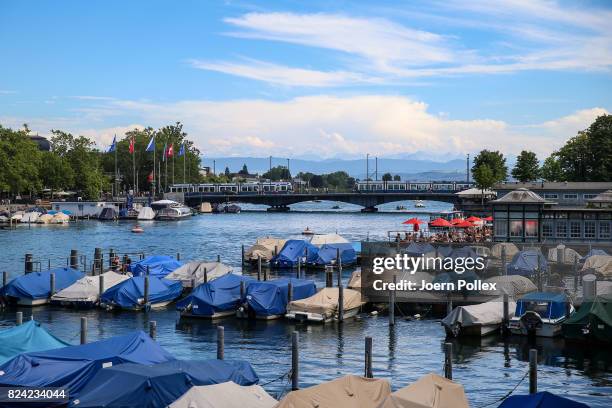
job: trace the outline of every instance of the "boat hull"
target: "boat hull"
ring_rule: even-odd
[[[566,319],[564,318],[551,321],[543,321],[542,325],[535,330],[535,335],[539,337],[555,337],[562,334],[562,324]],[[522,325],[518,319],[512,319],[510,322],[508,327],[511,333],[517,335],[529,335],[528,330]]]
[[[40,299],[22,298],[18,298],[17,301],[17,305],[30,307],[44,305],[49,303],[49,299],[47,298]]]
[[[499,332],[502,323],[496,323],[494,324],[480,325],[476,325],[462,326],[457,334],[454,333],[452,327],[444,325],[447,337],[461,337],[465,336],[476,337],[483,337],[495,333]]]
[[[228,310],[230,311],[217,312],[212,315],[195,315],[190,312],[192,311],[180,313],[182,317],[190,318],[205,319],[212,320],[230,317],[235,315],[237,311],[233,310]]]
[[[337,322],[338,318],[337,314],[330,316],[324,316],[323,314],[308,312],[293,311],[285,315],[286,318],[300,322],[319,323],[324,323],[336,320]],[[360,307],[356,307],[354,308],[345,310],[343,316],[344,320],[355,317],[359,313]]]

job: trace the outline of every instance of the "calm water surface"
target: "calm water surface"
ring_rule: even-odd
[[[74,343],[78,342],[80,316],[87,316],[89,321],[88,341],[92,341],[139,329],[147,330],[149,320],[157,320],[159,342],[179,359],[203,359],[216,357],[216,325],[225,326],[226,359],[245,359],[253,365],[264,384],[279,377],[290,369],[290,337],[293,330],[300,332],[300,385],[308,386],[346,374],[363,374],[364,336],[372,336],[374,340],[373,370],[375,376],[391,380],[394,388],[402,387],[429,372],[442,374],[444,331],[437,320],[408,321],[400,318],[395,327],[389,328],[386,316],[364,316],[359,320],[349,320],[343,324],[301,325],[282,321],[245,321],[229,318],[215,324],[207,321],[179,319],[178,313],[171,309],[147,313],[91,311],[76,311],[48,306],[23,310],[26,317],[31,313],[58,337]],[[224,262],[238,266],[242,244],[249,245],[259,236],[298,237],[305,227],[323,233],[337,232],[351,240],[386,239],[387,231],[402,230],[401,222],[414,215],[394,212],[395,205],[380,206],[389,213],[365,214],[354,212],[357,208],[340,203],[341,211],[329,211],[335,203],[323,202],[318,204],[306,203],[291,207],[304,212],[283,214],[252,212],[229,215],[203,215],[179,222],[157,222],[141,223],[145,230],[144,234],[131,234],[132,222],[104,223],[93,221],[78,222],[69,226],[21,226],[15,231],[0,231],[1,269],[13,275],[23,273],[23,255],[30,252],[46,266],[50,257],[53,265],[64,265],[70,249],[74,248],[91,258],[95,247],[114,248],[120,253],[143,251],[147,254],[181,254],[183,259],[212,259],[220,254]],[[607,407],[612,405],[612,354],[608,348],[567,344],[561,339],[538,339],[536,346],[540,356],[539,389],[565,395],[593,406]],[[483,340],[454,342],[454,379],[464,385],[472,406],[481,407],[503,396],[521,380],[528,368],[528,346],[522,337],[505,340],[494,336]],[[264,387],[273,394],[284,392],[289,385],[285,378],[268,384]],[[429,211],[449,209],[444,203],[426,203]],[[15,309],[0,312],[0,319],[13,320]],[[528,393],[528,382],[526,378],[515,393]],[[314,278],[321,285],[323,274],[309,272],[308,276]],[[352,270],[346,270],[344,280],[348,279]],[[408,209],[413,203],[404,203]]]

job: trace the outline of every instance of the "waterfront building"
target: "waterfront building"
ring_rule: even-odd
[[[529,189],[523,187],[510,191],[498,199],[490,202],[493,211],[494,223],[494,240],[498,242],[534,242],[595,243],[612,244],[612,191],[603,191],[585,200],[583,191],[593,191],[605,184],[611,183],[575,183],[568,185],[566,190],[561,189],[560,184],[555,182],[558,196],[566,195],[565,191],[573,191],[574,196],[579,194],[583,196],[579,199],[573,198],[573,200],[582,201],[582,204],[567,205],[567,199],[561,203],[548,199]],[[594,184],[598,186],[588,186]]]
[[[50,203],[51,205],[51,209],[60,212],[65,211],[69,211],[73,216],[81,218],[97,218],[104,208],[113,208],[118,213],[120,209],[121,203],[117,202],[91,201],[55,201]]]
[[[497,192],[497,196],[501,197],[513,191],[523,188],[532,191],[546,200],[554,202],[560,206],[581,206],[586,205],[588,200],[592,199],[604,191],[612,189],[612,182],[547,182],[542,181],[538,182],[513,182],[499,183],[493,186],[493,190]]]

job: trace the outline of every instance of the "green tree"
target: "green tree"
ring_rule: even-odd
[[[40,171],[41,179],[43,187],[50,189],[52,194],[56,191],[68,189],[74,185],[74,173],[70,164],[66,158],[58,155],[53,152],[41,152]]]
[[[393,178],[394,181],[401,181],[401,176],[399,175],[394,175]]]
[[[479,187],[484,189],[489,188],[494,184],[498,182],[505,181],[507,178],[508,169],[506,165],[506,160],[502,153],[495,151],[483,150],[474,158],[473,162],[472,173],[475,173],[476,170],[483,165],[487,165],[492,174],[490,178],[486,178],[494,180],[493,183],[487,183],[487,185],[481,185],[474,174],[474,178]]]
[[[605,114],[598,117],[590,126],[587,131],[588,137],[588,142],[590,153],[590,168],[589,181],[608,181],[612,180],[612,115]]]
[[[226,166],[225,168],[224,175],[229,178],[231,173],[230,172],[229,167]]]
[[[483,193],[485,189],[490,189],[495,183],[499,181],[495,175],[493,171],[488,164],[482,164],[476,168],[472,170],[473,176],[477,186],[480,188]],[[481,196],[481,203],[484,203],[484,193]]]
[[[320,175],[313,175],[310,181],[310,183],[311,187],[316,188],[320,188],[324,187],[324,180],[322,176]]]
[[[272,180],[272,181],[289,180],[291,179],[291,175],[289,171],[286,167],[282,166],[276,166],[266,172],[262,175],[264,178]]]
[[[242,169],[238,172],[238,174],[243,175],[247,175],[249,174],[248,169],[246,165],[247,164],[243,164],[243,165]]]
[[[28,192],[36,192],[41,188],[41,184],[39,175],[40,163],[40,152],[37,144],[30,139],[28,135],[29,130],[25,124],[24,129],[19,131],[15,131],[9,128],[0,127],[0,191],[9,192],[17,195]]]
[[[590,159],[591,155],[587,132],[579,132],[578,135],[567,141],[565,145],[558,150],[555,154],[563,173],[564,181],[592,181],[589,176],[590,172]]]
[[[523,150],[517,158],[517,161],[512,171],[512,176],[521,182],[527,182],[536,180],[539,176],[540,169],[539,168],[539,163],[536,155],[534,152]]]
[[[391,173],[384,173],[382,177],[382,181],[386,182],[391,181],[392,181],[393,177],[392,177]]]
[[[563,171],[559,161],[554,154],[546,158],[540,170],[541,176],[545,181],[554,182],[564,181]]]

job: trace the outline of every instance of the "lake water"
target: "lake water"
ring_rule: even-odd
[[[364,316],[359,320],[348,320],[344,324],[310,325],[294,324],[283,320],[251,322],[230,318],[214,323],[202,320],[182,320],[174,309],[141,313],[125,312],[115,313],[98,310],[77,311],[48,306],[23,310],[26,319],[32,312],[54,335],[74,343],[78,342],[80,316],[88,316],[88,340],[92,341],[140,329],[146,331],[150,320],[157,321],[159,343],[180,359],[216,358],[216,325],[225,326],[225,359],[244,359],[254,365],[263,385],[289,371],[291,358],[290,343],[291,333],[296,329],[300,334],[300,385],[304,387],[350,373],[364,374],[364,336],[373,336],[373,370],[375,376],[391,380],[393,388],[401,388],[428,372],[443,373],[443,355],[444,331],[437,320],[405,321],[399,313],[396,327],[389,328],[386,316]],[[11,276],[23,273],[23,255],[30,252],[45,266],[51,257],[53,266],[65,265],[70,249],[77,249],[91,259],[95,247],[116,249],[119,253],[132,252],[173,255],[180,251],[182,259],[214,259],[219,254],[224,262],[236,266],[240,264],[241,245],[249,246],[260,236],[299,237],[304,227],[322,233],[337,232],[351,240],[386,239],[387,231],[403,230],[401,222],[414,215],[395,211],[396,204],[381,206],[381,214],[360,214],[357,207],[339,203],[341,210],[330,210],[335,203],[302,203],[291,207],[302,211],[291,213],[245,212],[238,214],[202,215],[178,222],[155,222],[141,223],[145,230],[143,234],[130,233],[134,222],[103,223],[96,221],[84,221],[65,226],[21,226],[15,231],[0,231],[1,270],[9,271]],[[612,405],[612,355],[607,348],[567,344],[561,339],[538,339],[536,345],[539,352],[539,389],[567,396],[593,406],[604,407]],[[471,406],[479,407],[493,402],[507,393],[522,379],[528,368],[528,346],[523,338],[515,337],[505,340],[494,336],[484,340],[454,341],[453,377],[465,387]],[[274,395],[290,388],[285,378],[265,385],[266,390]],[[447,204],[428,202],[426,211],[438,211],[449,209]],[[14,320],[15,308],[0,313],[0,319]],[[528,392],[528,378],[514,392],[524,394]],[[308,272],[308,276],[322,284],[324,274]],[[344,275],[345,281],[351,274],[348,268]],[[408,209],[414,208],[412,203],[404,203]]]

